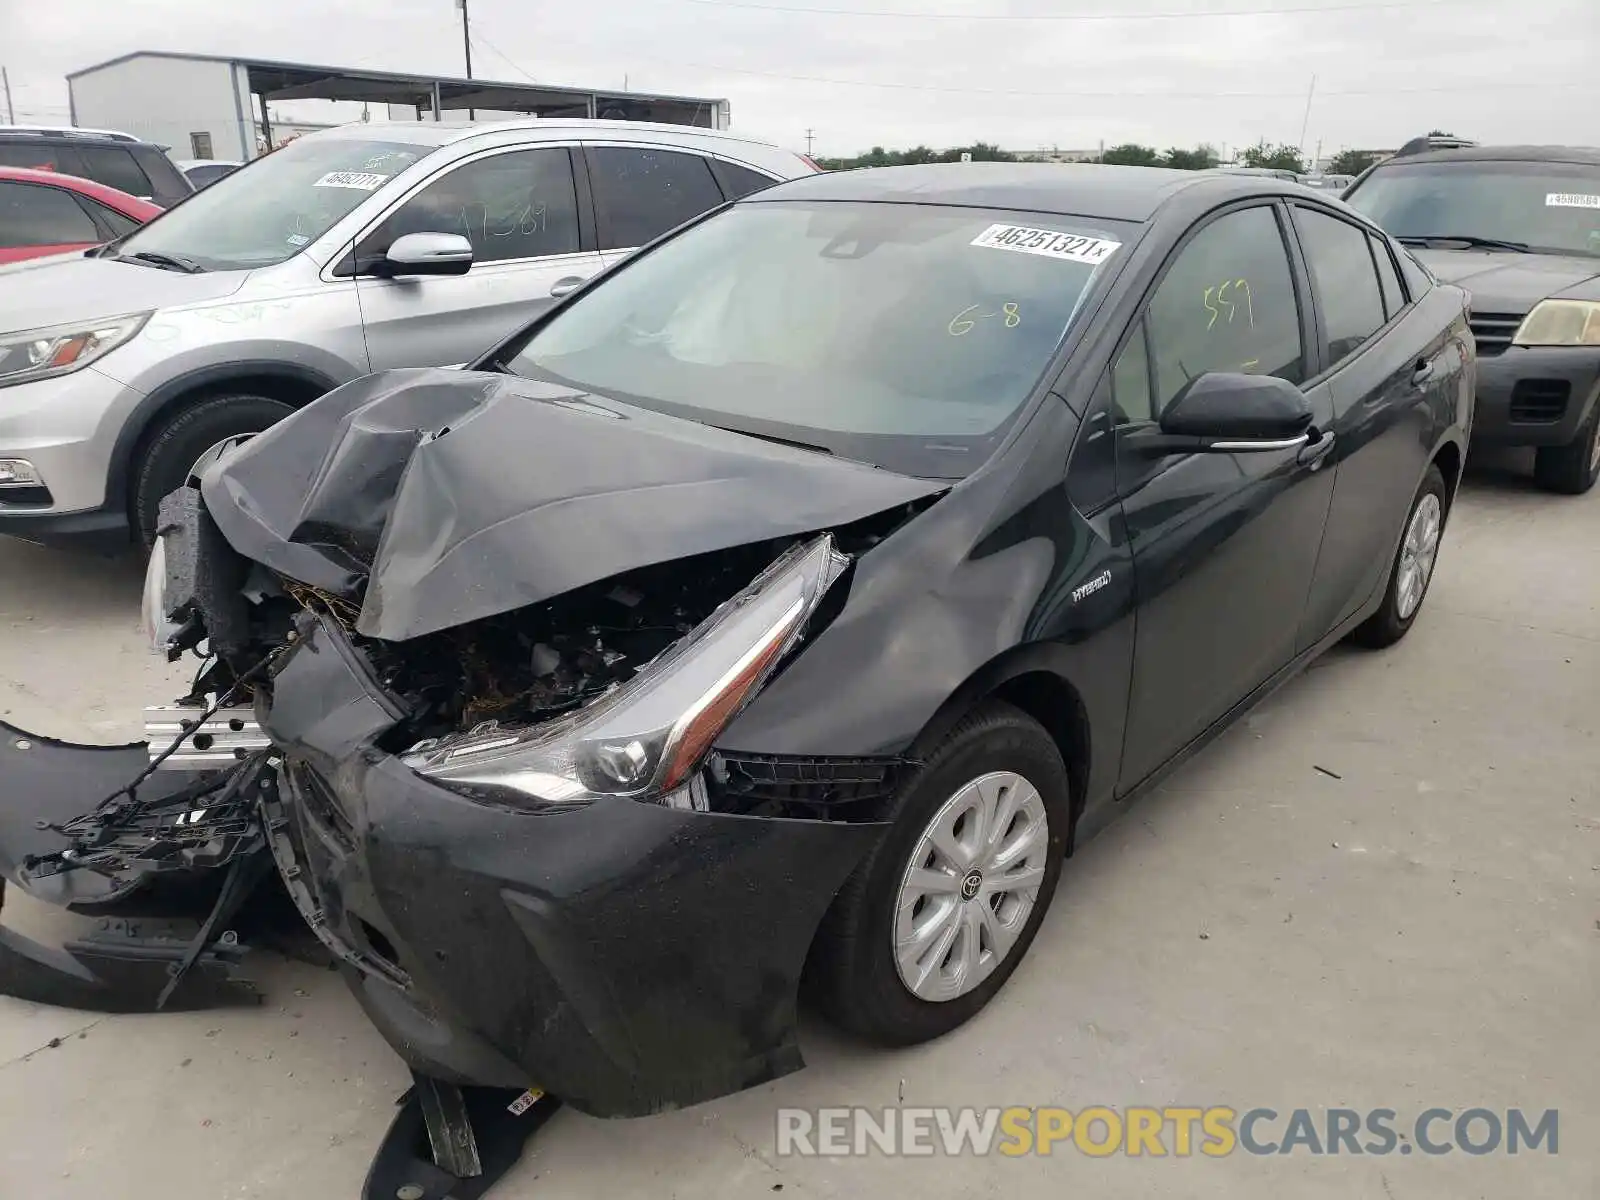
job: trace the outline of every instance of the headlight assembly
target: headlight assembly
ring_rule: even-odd
[[[0,334],[0,387],[68,374],[90,364],[133,337],[143,326],[151,314],[147,313]]]
[[[456,789],[539,809],[585,804],[602,795],[624,796],[682,807],[704,807],[694,795],[695,773],[715,739],[750,700],[800,638],[808,620],[848,562],[826,535],[787,550],[750,584],[624,684],[571,714],[530,727],[508,728],[489,721],[461,735],[419,743],[401,759],[411,769]]]
[[[1600,346],[1600,303],[1580,300],[1548,299],[1538,303],[1521,323],[1511,340],[1518,346]]]

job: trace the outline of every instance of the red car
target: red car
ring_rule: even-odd
[[[0,264],[91,247],[131,231],[164,211],[159,206],[95,182],[50,171],[0,166]]]

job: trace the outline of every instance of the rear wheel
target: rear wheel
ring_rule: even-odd
[[[1535,478],[1539,485],[1547,490],[1565,494],[1583,494],[1588,492],[1600,477],[1600,403],[1596,403],[1594,410],[1573,441],[1563,446],[1539,448],[1535,461]]]
[[[210,398],[177,414],[154,431],[137,466],[134,487],[134,512],[140,543],[147,549],[153,544],[159,504],[166,495],[180,487],[197,481],[200,474],[222,455],[255,434],[260,433],[294,410],[289,404],[257,395],[226,395]]]
[[[1380,608],[1351,634],[1352,641],[1375,649],[1393,645],[1407,633],[1419,613],[1436,565],[1448,503],[1448,495],[1443,476],[1437,465],[1430,465],[1407,517],[1404,533],[1392,564],[1390,576]]]
[[[809,966],[809,982],[821,1007],[842,1027],[884,1045],[909,1045],[939,1036],[969,1020],[998,992],[1027,952],[1056,888],[1071,816],[1067,772],[1056,744],[1038,723],[1009,705],[991,701],[961,721],[901,794],[892,828],[841,890],[818,935]]]

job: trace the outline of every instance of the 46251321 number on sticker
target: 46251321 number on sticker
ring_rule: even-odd
[[[1026,227],[1007,224],[996,224],[988,227],[970,243],[974,246],[1013,251],[1096,265],[1105,261],[1122,243],[1083,235],[1074,235],[1055,230]]]

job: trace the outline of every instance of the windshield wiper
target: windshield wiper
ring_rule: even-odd
[[[202,273],[205,269],[196,261],[185,256],[149,251],[142,251],[129,255],[117,255],[115,261],[137,261],[157,266],[165,269],[176,270],[186,273]]]
[[[1458,242],[1474,248],[1499,249],[1525,253],[1531,252],[1529,244],[1515,241],[1479,237],[1472,235],[1441,234],[1398,236],[1397,240],[1406,245],[1428,245],[1438,242]]]

